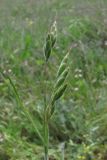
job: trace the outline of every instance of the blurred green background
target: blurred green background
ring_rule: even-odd
[[[47,97],[51,94],[52,87],[55,81],[56,73],[59,65],[63,57],[67,52],[70,47],[76,45],[76,47],[71,50],[69,59],[70,73],[68,78],[69,86],[65,94],[57,104],[55,113],[53,118],[49,125],[50,125],[50,144],[49,148],[50,160],[62,160],[63,154],[66,160],[107,160],[107,98],[107,15],[107,0],[27,0],[0,0],[0,68],[4,74],[8,74],[14,82],[22,99],[24,104],[32,114],[35,122],[42,133],[42,112],[44,103],[43,102],[43,91],[44,87],[42,84],[44,81],[43,73],[44,65],[44,59],[43,48],[46,35],[55,18],[57,22],[58,33],[57,42],[53,52],[50,58],[49,66],[47,74],[49,81],[47,81],[48,87]],[[34,130],[24,114],[17,106],[12,90],[7,81],[0,74],[0,160],[36,160],[43,159],[43,150],[42,145],[34,131]]]

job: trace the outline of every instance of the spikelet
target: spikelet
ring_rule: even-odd
[[[59,77],[64,70],[66,69],[67,65],[67,64],[69,53],[67,53],[63,59],[60,65],[57,73],[57,77]]]
[[[55,109],[55,103],[64,93],[67,87],[67,84],[65,84],[65,81],[69,72],[69,68],[67,64],[69,53],[67,53],[65,57],[63,59],[59,67],[57,74],[57,78],[56,83],[54,87],[54,91],[51,99],[51,103],[50,114],[49,112],[50,118],[53,114]]]
[[[55,102],[56,101],[63,95],[63,94],[67,87],[67,84],[62,85],[55,93],[54,93],[52,101],[52,106]]]
[[[67,76],[69,71],[69,67],[65,68],[65,69],[60,76],[57,81],[55,85],[55,89],[58,89],[64,82]]]
[[[47,35],[45,44],[44,48],[44,52],[46,61],[48,61],[49,58],[51,53],[56,41],[57,34],[56,21],[55,21],[52,26],[50,30]]]

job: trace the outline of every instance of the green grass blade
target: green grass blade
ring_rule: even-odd
[[[9,76],[6,75],[6,77],[0,70],[0,74],[1,73],[3,77],[8,79],[12,88],[14,92],[15,97],[18,105],[24,112],[31,123],[35,130],[35,131],[38,135],[42,142],[43,144],[44,142],[44,141],[41,134],[35,124],[32,118],[32,117],[27,109],[28,108],[25,108],[21,100],[17,90],[12,80]]]

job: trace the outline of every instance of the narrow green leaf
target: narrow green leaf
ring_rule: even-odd
[[[34,128],[36,133],[37,133],[42,142],[44,143],[44,141],[41,134],[38,129],[35,123],[34,122],[33,118],[32,117],[26,107],[24,107],[24,106],[21,99],[20,98],[19,94],[11,78],[7,75],[4,75],[0,70],[0,72],[4,78],[8,79],[13,90],[16,100],[18,105],[23,111],[26,115],[29,120]]]

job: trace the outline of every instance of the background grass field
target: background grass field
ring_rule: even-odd
[[[63,154],[66,160],[107,160],[107,103],[107,15],[107,0],[23,0],[0,0],[0,69],[2,69],[5,74],[9,74],[13,80],[25,105],[32,114],[36,124],[42,133],[42,120],[41,116],[43,105],[43,86],[41,85],[44,80],[42,72],[44,64],[43,46],[47,32],[54,20],[57,19],[58,35],[57,42],[54,51],[51,56],[49,64],[49,69],[46,76],[48,76],[51,81],[47,81],[48,87],[47,97],[50,95],[58,67],[63,57],[67,52],[68,48],[72,45],[76,45],[70,53],[69,63],[70,67],[70,72],[68,80],[69,86],[65,94],[57,104],[56,111],[52,120],[50,123],[50,146],[49,148],[50,160],[62,160]],[[0,160],[38,160],[43,158],[43,150],[42,145],[38,137],[35,133],[33,128],[22,111],[18,108],[11,88],[8,81],[4,80],[2,76],[0,76]]]

